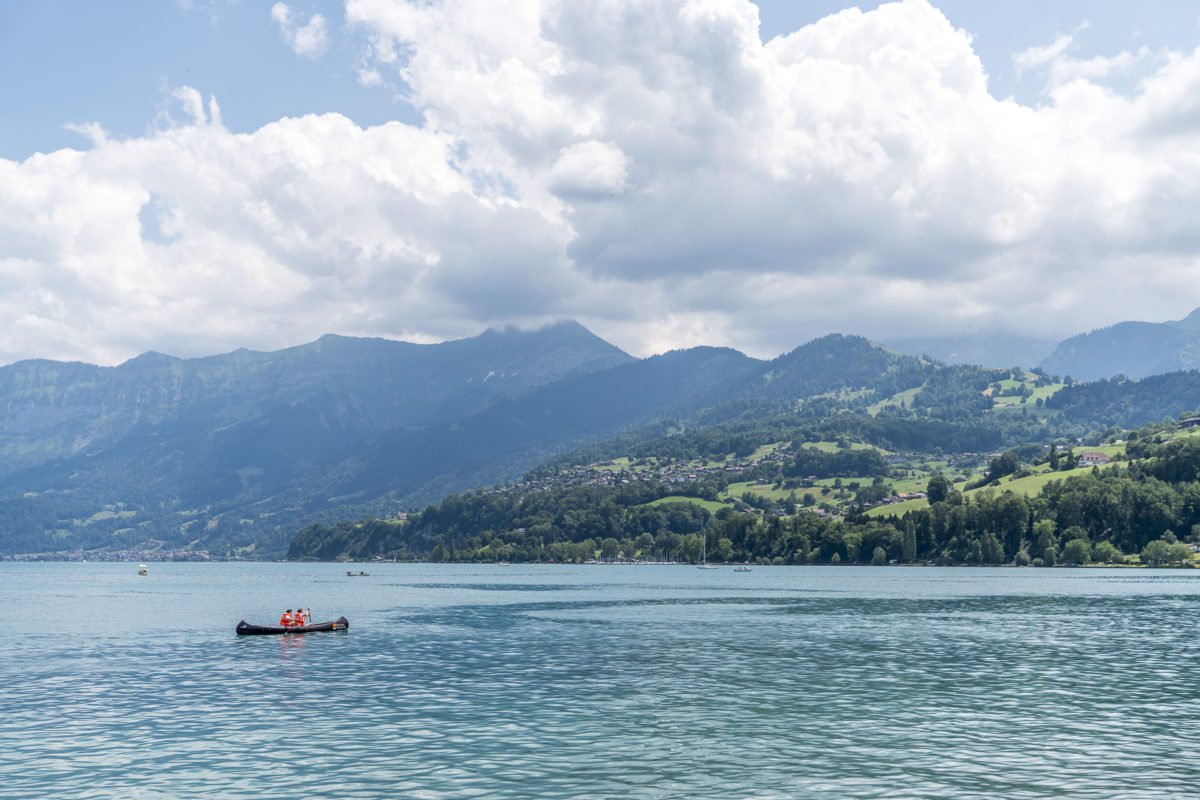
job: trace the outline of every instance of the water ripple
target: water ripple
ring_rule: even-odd
[[[300,582],[287,570],[233,587],[224,602],[249,605],[267,591],[284,598],[319,591],[353,617],[351,632],[303,637],[234,637],[231,625],[201,634],[168,616],[154,618],[154,636],[107,630],[56,636],[43,631],[16,636],[0,666],[0,752],[20,769],[6,769],[0,797],[185,798],[672,798],[1179,798],[1193,796],[1200,767],[1192,752],[1200,733],[1199,646],[1193,631],[1199,595],[1186,580],[1140,576],[1128,582],[1103,574],[1082,587],[1047,575],[1042,591],[996,592],[996,571],[937,571],[946,590],[931,589],[930,570],[887,570],[887,591],[842,584],[857,573],[845,567],[820,588],[804,585],[811,572],[756,570],[751,580],[697,587],[693,569],[617,571],[537,571],[425,569],[426,577],[368,583]],[[64,619],[81,597],[99,608],[181,601],[222,593],[220,565],[192,577],[188,588],[135,596],[104,586],[65,593]]]

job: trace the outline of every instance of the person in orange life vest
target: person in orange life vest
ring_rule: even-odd
[[[293,617],[293,624],[297,626],[302,626],[307,624],[306,616],[302,608],[298,606]]]
[[[292,610],[288,609],[282,616],[279,624],[284,627],[288,627],[292,625]]]

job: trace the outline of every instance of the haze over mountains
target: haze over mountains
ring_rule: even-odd
[[[952,337],[890,337],[885,344],[901,352],[925,355],[949,364],[974,364],[999,367],[1007,366],[1040,367],[1050,373],[1089,381],[1121,375],[1135,379],[1181,370],[1200,368],[1200,309],[1196,309],[1182,320],[1157,323],[1128,321],[1073,336],[1061,342],[998,332]]]
[[[925,337],[889,337],[882,343],[900,352],[918,355],[924,355],[948,364],[973,364],[998,367],[1007,366],[1033,367],[1041,364],[1055,348],[1057,343],[1053,340],[1017,335],[997,331],[963,336]]]
[[[1084,380],[1096,380],[1120,374],[1136,379],[1175,371],[1200,368],[1200,309],[1196,309],[1182,320],[1157,323],[1129,321],[1075,336],[1062,341],[1049,356],[1042,361],[1043,368],[1053,373]]]
[[[870,401],[903,396],[898,408],[920,401],[943,407],[927,414],[944,418],[972,404],[990,378],[887,350],[859,337],[831,334],[766,362],[727,348],[697,347],[637,360],[571,321],[536,331],[490,331],[473,338],[431,345],[334,336],[271,353],[244,351],[186,361],[151,352],[114,367],[26,360],[0,370],[0,552],[42,552],[140,546],[184,547],[260,557],[280,554],[299,525],[416,508],[456,491],[513,479],[556,454],[652,424],[698,426],[749,415],[866,413]],[[1136,377],[1137,354],[1153,351],[1159,364],[1184,364],[1200,333],[1199,311],[1178,323],[1126,323],[1066,341],[1056,351],[1061,370],[1079,378],[1121,371]],[[940,379],[941,397],[913,395]]]

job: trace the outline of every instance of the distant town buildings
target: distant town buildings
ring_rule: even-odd
[[[791,452],[791,446],[783,445],[761,458],[729,458],[717,466],[692,462],[676,462],[636,467],[618,467],[612,460],[571,467],[551,476],[498,488],[492,491],[498,494],[516,493],[521,496],[532,493],[579,486],[610,487],[638,482],[667,485],[684,485],[697,482],[716,474],[735,474],[756,468],[765,463],[782,463]]]
[[[14,554],[10,556],[0,556],[0,560],[23,561],[119,562],[209,561],[213,558],[208,550],[161,549],[154,547],[146,547],[114,551],[100,550],[75,550],[66,552]]]

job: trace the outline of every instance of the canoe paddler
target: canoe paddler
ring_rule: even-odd
[[[302,608],[298,606],[293,617],[293,625],[298,626],[302,626],[307,623],[306,616]]]
[[[291,609],[287,609],[281,617],[280,622],[280,626],[289,627],[293,624],[292,611]]]

